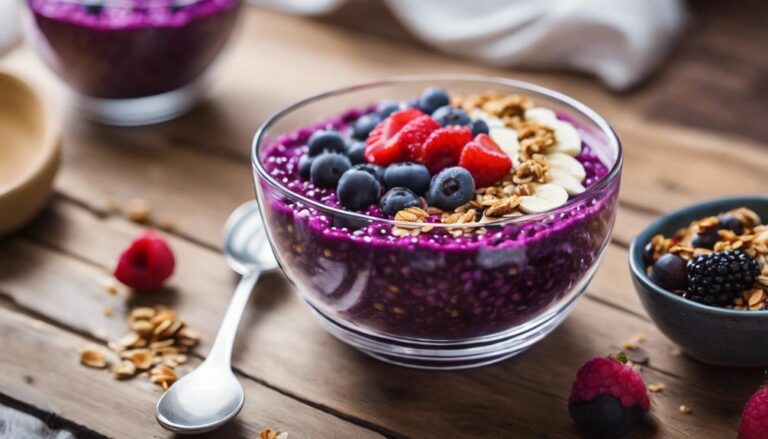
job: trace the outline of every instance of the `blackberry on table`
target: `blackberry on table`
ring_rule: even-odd
[[[688,262],[688,287],[686,297],[694,301],[708,305],[724,306],[731,305],[735,297],[743,291],[752,287],[759,272],[759,266],[756,260],[748,254],[740,250],[731,250],[698,256]]]

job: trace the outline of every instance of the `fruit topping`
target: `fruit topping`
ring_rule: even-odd
[[[463,149],[472,139],[471,130],[465,126],[447,126],[434,130],[423,144],[421,148],[418,152],[414,152],[413,159],[426,165],[430,172],[434,174],[448,167],[459,165],[459,160]]]
[[[380,200],[379,204],[383,212],[388,215],[393,216],[398,212],[409,207],[420,206],[421,202],[418,196],[412,191],[403,187],[393,187]]]
[[[475,182],[471,174],[464,167],[450,167],[443,170],[432,179],[427,197],[428,204],[444,210],[452,210],[468,202],[474,198],[475,192]]]
[[[346,156],[335,153],[324,153],[313,159],[310,171],[310,178],[313,184],[320,188],[335,188],[341,177],[351,166],[350,160]]]
[[[504,152],[510,159],[515,160],[518,156],[520,150],[520,146],[518,138],[518,133],[512,129],[504,127],[497,128],[494,128],[489,131],[489,136]]]
[[[650,408],[650,402],[643,379],[636,370],[614,358],[598,357],[587,361],[579,370],[572,387],[569,399],[569,411],[574,422],[588,437],[607,438],[619,437],[641,422]]]
[[[511,170],[512,164],[511,160],[507,154],[486,134],[480,134],[472,141],[466,144],[461,152],[459,160],[459,165],[469,171],[478,187],[484,187],[490,185],[504,177]]]
[[[355,211],[363,210],[373,204],[375,204],[378,199],[381,189],[379,182],[371,172],[359,168],[350,170],[342,175],[338,183],[337,193],[337,197],[340,203],[347,209]]]
[[[414,159],[420,156],[423,145],[432,132],[440,128],[439,124],[430,116],[425,115],[417,118],[410,122],[399,132],[395,138],[400,145],[408,152],[408,157]]]
[[[450,98],[447,92],[443,89],[435,87],[431,87],[424,90],[418,101],[418,106],[424,113],[431,114],[439,108],[450,104]]]
[[[431,116],[443,127],[451,125],[458,125],[462,126],[471,124],[471,120],[467,114],[462,110],[458,108],[452,107],[450,105],[446,105],[437,109]]]
[[[146,290],[160,288],[164,281],[168,279],[175,269],[175,261],[173,253],[166,241],[160,235],[153,231],[147,231],[132,242],[130,246],[121,254],[114,272],[115,278],[124,284],[137,290]]]
[[[742,233],[743,229],[743,225],[739,219],[734,214],[729,212],[723,215],[719,218],[718,227],[721,229],[729,230],[738,235]]]
[[[337,132],[333,130],[319,130],[312,134],[308,142],[309,154],[310,157],[314,157],[319,155],[324,152],[346,153],[346,145],[342,136]]]
[[[556,113],[551,110],[543,108],[530,108],[525,111],[525,120],[535,122],[541,125],[552,129],[556,140],[554,144],[546,149],[548,153],[557,152],[561,152],[576,157],[581,152],[582,142],[581,136],[574,126],[567,122],[558,119]]]
[[[368,163],[363,163],[355,165],[350,169],[355,170],[361,170],[369,173],[376,178],[376,179],[380,184],[384,184],[384,176],[385,168],[380,166]]]
[[[391,165],[384,170],[384,185],[388,188],[402,187],[407,188],[417,194],[422,195],[426,193],[429,188],[431,177],[430,173],[424,165],[411,162],[404,162]]]
[[[489,126],[484,120],[480,119],[475,119],[471,121],[470,126],[471,127],[473,136],[480,134],[489,134]]]
[[[392,100],[384,100],[379,103],[376,107],[376,112],[382,120],[388,117],[393,113],[399,110],[403,109],[402,104],[396,101]]]
[[[722,252],[699,255],[688,262],[688,288],[686,297],[694,301],[709,305],[716,305],[723,306],[733,303],[733,299],[743,291],[749,289],[754,284],[756,276],[760,273],[760,268],[755,258],[740,250],[731,250]]]
[[[653,281],[663,288],[670,290],[682,290],[686,288],[687,284],[687,261],[679,256],[672,254],[666,254],[658,259],[653,265],[650,276]]]
[[[738,439],[763,439],[768,438],[768,386],[763,385],[747,400],[740,421],[738,429]]]
[[[357,139],[361,140],[365,140],[371,132],[381,120],[380,116],[376,114],[367,114],[360,117],[353,123],[352,128],[352,136]]]
[[[716,228],[712,228],[705,231],[701,231],[697,233],[692,237],[691,241],[691,245],[695,248],[699,248],[712,249],[719,239],[719,235]]]
[[[406,160],[408,153],[405,145],[400,142],[398,135],[401,130],[410,122],[424,115],[421,111],[411,108],[393,112],[389,117],[381,122],[371,131],[366,141],[366,145],[365,157],[367,161],[383,166],[400,161]]]
[[[532,184],[532,194],[520,197],[520,210],[528,214],[533,214],[545,212],[556,208],[566,203],[568,199],[568,194],[565,189],[560,186],[553,184]]]
[[[353,165],[360,164],[364,162],[364,155],[366,146],[365,142],[361,141],[351,141],[347,146],[346,154],[350,161]]]
[[[308,154],[303,154],[299,159],[298,164],[300,176],[305,179],[310,179],[310,172],[313,160]]]
[[[551,170],[561,170],[574,177],[580,182],[584,181],[586,177],[586,171],[583,165],[575,158],[569,155],[562,153],[551,153],[546,155],[546,160]]]
[[[583,193],[586,189],[577,178],[567,172],[560,169],[553,168],[549,170],[549,176],[548,183],[560,186],[566,190],[569,195],[577,195]]]

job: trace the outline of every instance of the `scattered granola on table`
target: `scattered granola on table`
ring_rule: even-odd
[[[644,249],[644,259],[652,280],[659,285],[693,301],[707,305],[747,311],[768,310],[768,227],[754,211],[743,207],[716,215],[698,219],[669,237],[655,235]]]
[[[188,351],[198,344],[200,337],[199,331],[189,327],[179,319],[175,310],[157,305],[156,307],[138,307],[131,309],[127,319],[131,331],[117,340],[110,341],[106,344],[115,360],[111,363],[101,347],[88,347],[81,351],[80,361],[84,365],[95,368],[109,368],[116,379],[126,379],[141,375],[148,377],[150,381],[167,390],[177,379],[176,367],[188,361]]]

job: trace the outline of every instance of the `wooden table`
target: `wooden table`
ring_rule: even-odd
[[[765,16],[765,6],[747,2],[742,9],[724,10],[711,1],[696,6],[701,17],[669,64],[651,84],[624,96],[609,93],[593,80],[579,76],[495,70],[436,54],[408,40],[393,40],[339,26],[345,14],[319,22],[251,8],[227,59],[218,67],[213,97],[196,111],[174,122],[140,129],[116,129],[88,124],[69,113],[64,129],[64,157],[53,200],[39,219],[21,232],[0,242],[0,436],[10,421],[21,430],[71,430],[81,437],[151,438],[172,436],[154,422],[153,405],[161,391],[145,380],[116,381],[106,372],[85,368],[78,363],[80,347],[126,333],[124,314],[131,303],[106,293],[100,282],[109,276],[118,253],[144,229],[109,207],[138,197],[150,203],[156,223],[174,221],[175,231],[166,234],[179,259],[172,292],[141,301],[169,303],[205,335],[199,353],[207,351],[236,279],[221,257],[219,231],[232,208],[254,197],[248,156],[251,135],[266,115],[307,94],[353,82],[405,73],[470,72],[503,75],[537,82],[572,95],[601,112],[614,124],[625,146],[626,158],[620,208],[614,236],[601,269],[571,316],[555,333],[518,357],[493,366],[463,372],[427,373],[379,363],[326,335],[279,274],[263,279],[241,328],[233,364],[247,392],[246,406],[238,419],[211,437],[254,438],[263,427],[289,432],[291,438],[419,437],[424,438],[575,437],[565,402],[577,367],[590,356],[610,354],[639,331],[648,338],[641,346],[651,359],[642,372],[648,383],[665,383],[664,393],[653,394],[652,422],[632,437],[733,437],[743,403],[764,378],[762,370],[710,367],[690,359],[660,333],[645,314],[630,283],[627,262],[627,242],[655,215],[691,202],[727,194],[765,192],[768,187],[765,32],[739,25]],[[20,48],[0,61],[0,65],[23,76],[56,97],[61,91],[31,52]],[[692,408],[691,415],[677,410],[681,403]],[[104,315],[107,306],[116,309],[112,317]]]

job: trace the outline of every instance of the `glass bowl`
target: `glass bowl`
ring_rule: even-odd
[[[546,336],[563,321],[595,273],[612,231],[620,181],[622,155],[619,140],[605,120],[585,105],[559,93],[527,83],[502,78],[455,75],[399,78],[349,87],[313,96],[286,108],[267,120],[255,135],[252,154],[256,191],[270,243],[283,271],[331,334],[368,354],[385,361],[412,367],[435,369],[458,369],[488,364],[512,356]],[[575,124],[593,153],[607,168],[606,176],[556,210],[480,224],[428,224],[433,229],[423,233],[413,224],[368,216],[327,206],[290,190],[290,180],[271,176],[264,159],[270,149],[303,145],[314,129],[331,125],[340,130],[378,101],[389,99],[408,101],[429,86],[442,87],[452,93],[477,93],[489,91],[527,96]],[[394,236],[393,226],[412,231],[406,236]]]
[[[30,44],[54,72],[75,92],[77,105],[92,119],[115,125],[139,125],[167,120],[185,112],[197,102],[203,89],[201,77],[222,50],[230,36],[241,7],[241,0],[27,0],[26,31]]]

